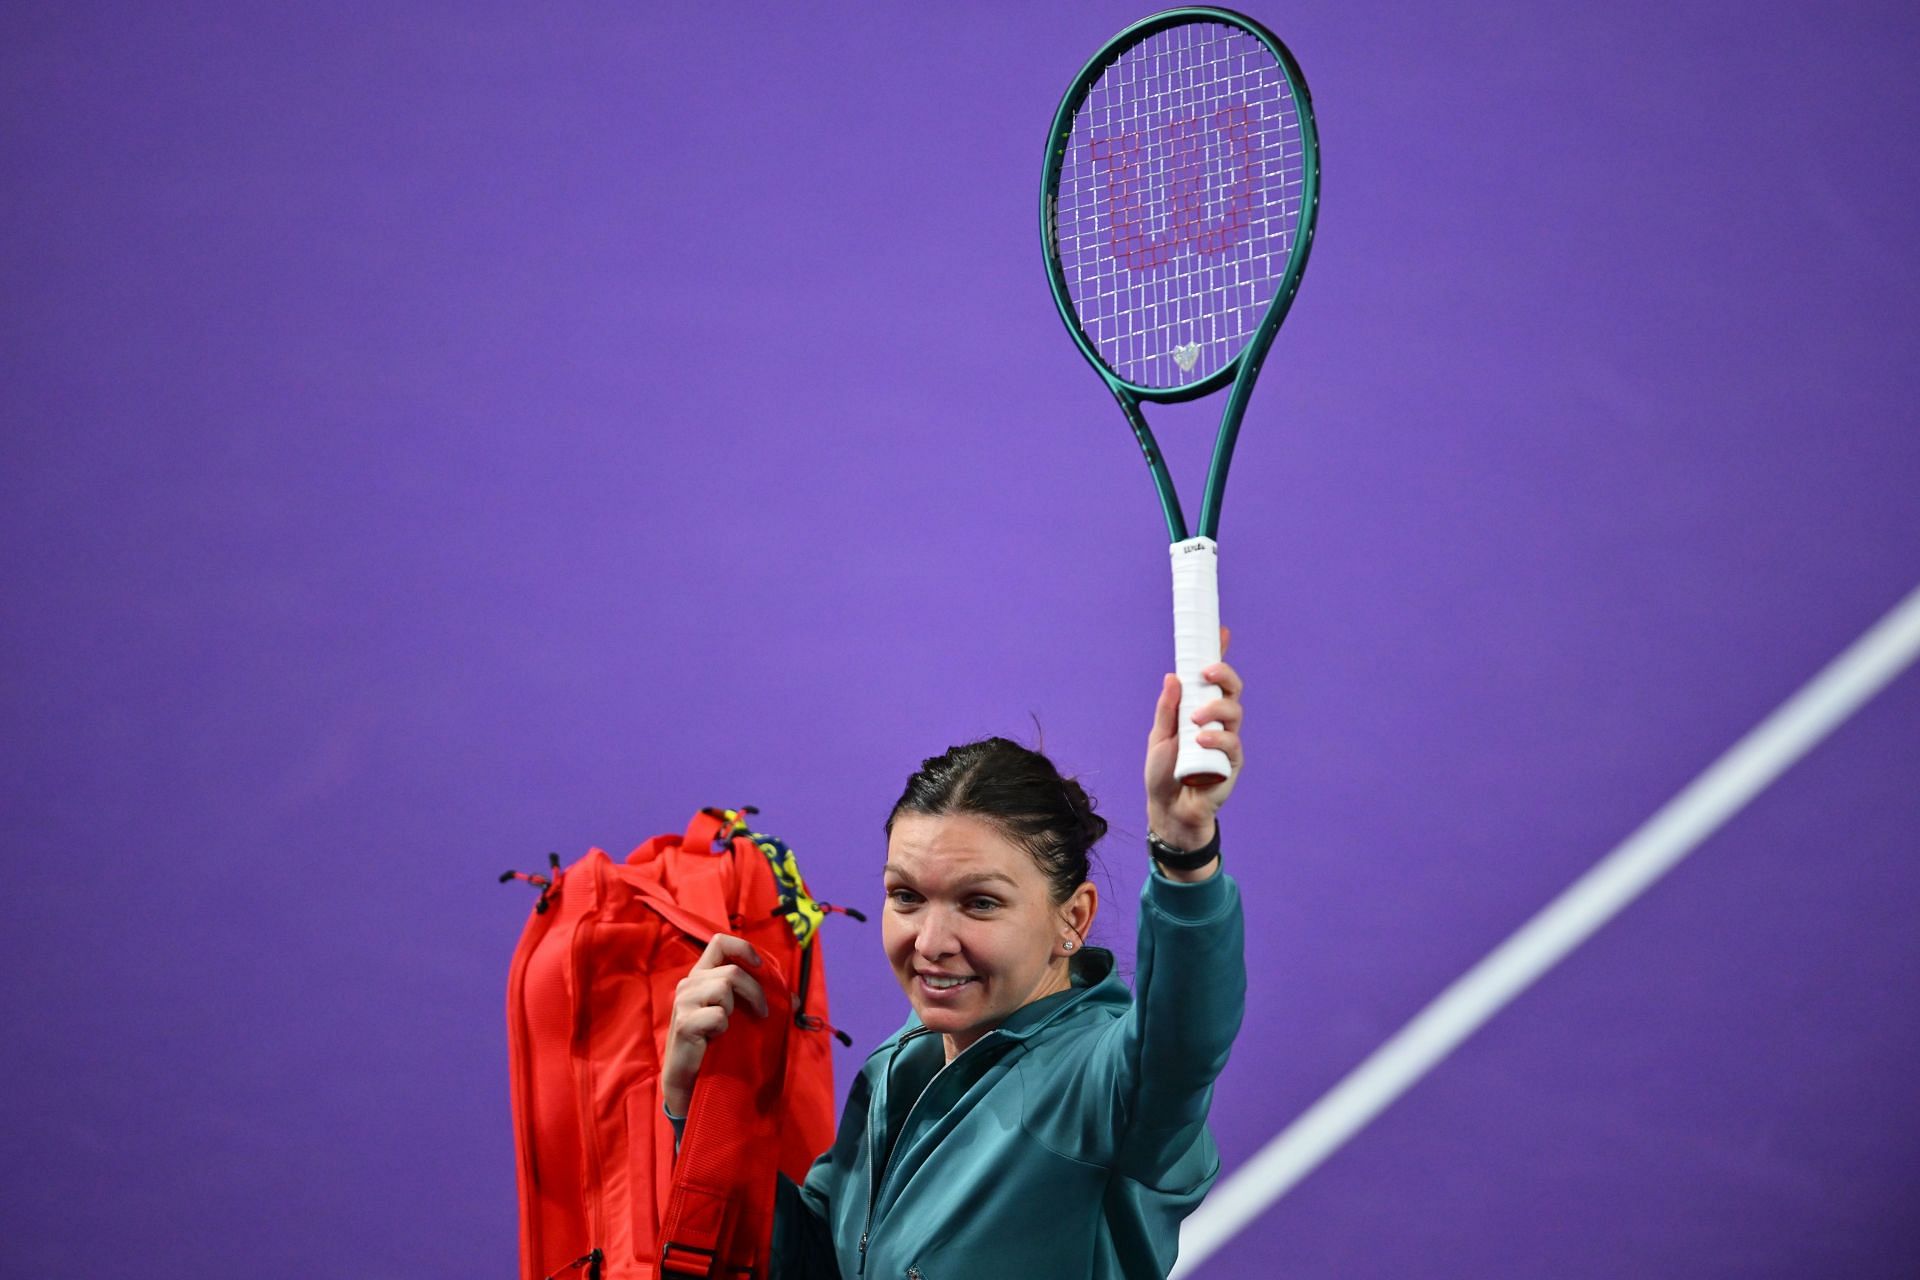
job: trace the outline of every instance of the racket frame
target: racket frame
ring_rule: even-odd
[[[1298,64],[1284,44],[1261,24],[1243,14],[1222,8],[1185,6],[1153,14],[1125,28],[1105,44],[1082,68],[1063,97],[1048,134],[1038,213],[1051,293],[1069,333],[1120,405],[1147,462],[1173,544],[1189,539],[1189,528],[1162,453],[1142,412],[1141,403],[1171,404],[1197,399],[1232,383],[1215,442],[1202,499],[1196,536],[1215,539],[1231,456],[1257,374],[1297,292],[1313,239],[1319,200],[1319,146],[1308,87]],[[1242,351],[1220,368],[1191,383],[1171,388],[1149,388],[1127,381],[1108,366],[1077,318],[1059,258],[1054,215],[1055,191],[1071,138],[1075,112],[1107,68],[1132,46],[1165,29],[1193,22],[1208,22],[1234,26],[1261,42],[1276,59],[1294,100],[1302,150],[1301,220],[1282,279],[1260,322]]]

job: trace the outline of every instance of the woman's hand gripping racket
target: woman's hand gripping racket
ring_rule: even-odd
[[[1182,686],[1177,777],[1189,785],[1210,786],[1232,774],[1225,753],[1198,745],[1193,713],[1219,695],[1198,673],[1220,660],[1216,534],[1228,466],[1254,380],[1297,290],[1311,244],[1318,201],[1318,143],[1307,87],[1298,65],[1277,38],[1247,17],[1222,9],[1182,8],[1147,17],[1114,37],[1081,71],[1061,102],[1048,137],[1040,214],[1048,274],[1054,299],[1074,339],[1121,405],[1148,462],[1172,542],[1176,670]],[[1191,536],[1171,479],[1140,405],[1193,400],[1230,384],[1203,495],[1197,530]]]

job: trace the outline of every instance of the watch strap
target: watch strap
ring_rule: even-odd
[[[1148,850],[1153,860],[1164,869],[1186,872],[1199,869],[1220,856],[1221,840],[1219,823],[1216,818],[1214,832],[1208,843],[1200,849],[1187,850],[1168,844],[1150,831],[1147,838]]]

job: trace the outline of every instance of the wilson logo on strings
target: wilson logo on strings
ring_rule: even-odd
[[[1255,206],[1254,179],[1256,148],[1247,105],[1231,102],[1208,114],[1174,118],[1155,129],[1088,140],[1094,169],[1104,173],[1111,251],[1128,269],[1138,272],[1158,267],[1186,249],[1207,257],[1225,253],[1243,240]]]

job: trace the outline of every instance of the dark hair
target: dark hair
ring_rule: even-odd
[[[924,759],[890,813],[884,828],[890,836],[895,819],[904,814],[935,816],[956,814],[979,817],[1030,854],[1049,882],[1052,900],[1060,905],[1088,878],[1090,849],[1105,835],[1108,823],[1094,811],[1094,801],[1074,778],[1063,777],[1048,757],[1005,738],[992,737],[948,749],[944,754]]]

